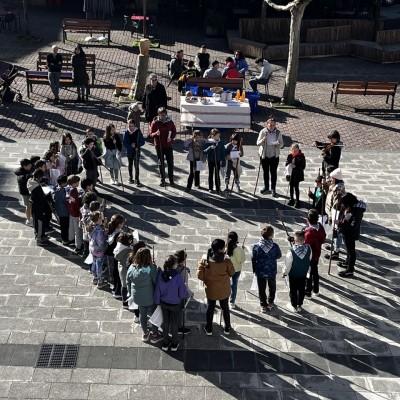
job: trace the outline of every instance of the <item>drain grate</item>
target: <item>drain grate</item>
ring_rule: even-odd
[[[36,364],[36,367],[41,368],[75,368],[78,356],[79,350],[79,345],[71,345],[49,344],[43,344],[40,351]]]

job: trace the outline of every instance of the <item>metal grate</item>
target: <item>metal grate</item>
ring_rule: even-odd
[[[79,350],[79,345],[71,345],[49,344],[43,344],[40,351],[36,364],[36,367],[41,368],[75,368],[78,356]]]

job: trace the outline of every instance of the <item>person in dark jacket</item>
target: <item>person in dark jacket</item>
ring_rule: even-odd
[[[198,169],[197,162],[205,162],[207,158],[203,151],[205,140],[200,130],[195,130],[190,138],[186,139],[184,143],[184,147],[188,149],[187,159],[190,163],[190,170],[187,183],[186,192],[190,192],[194,180],[195,186],[198,190],[200,187],[200,170]]]
[[[290,194],[290,200],[288,203],[289,207],[295,205],[296,209],[300,207],[300,193],[299,186],[300,182],[304,181],[304,170],[306,166],[306,160],[304,155],[301,151],[298,144],[292,144],[290,152],[287,157],[286,164],[287,168],[286,179],[289,180]],[[294,200],[294,193],[295,191],[296,200]]]
[[[338,225],[338,232],[343,236],[347,252],[347,257],[345,262],[340,262],[337,264],[341,267],[346,268],[346,270],[339,272],[339,276],[344,277],[353,277],[356,259],[356,253],[355,244],[356,240],[359,240],[360,234],[360,228],[363,215],[366,209],[366,205],[364,201],[358,200],[356,196],[349,192],[344,195],[341,201],[342,209],[344,209],[344,214]]]
[[[48,217],[51,213],[49,209],[48,199],[44,192],[40,183],[44,177],[44,173],[41,169],[36,169],[33,174],[32,178],[28,179],[27,187],[30,194],[30,200],[32,207],[32,211],[36,244],[39,246],[44,246],[49,244],[49,240],[47,238],[45,234],[45,227],[49,225]]]
[[[161,181],[160,186],[165,186],[165,167],[164,156],[168,166],[168,176],[170,185],[174,187],[174,164],[172,143],[176,136],[176,128],[171,118],[167,116],[167,110],[161,107],[158,111],[158,117],[155,118],[151,124],[150,129],[150,135],[154,140],[154,145],[156,149],[158,160]]]
[[[66,200],[66,196],[67,176],[63,175],[57,178],[57,184],[54,194],[55,210],[59,219],[60,228],[61,236],[61,240],[63,245],[69,245],[69,212],[67,206]]]
[[[163,317],[163,339],[162,350],[167,351],[169,347],[169,333],[171,333],[171,351],[175,351],[179,348],[178,335],[178,317],[180,313],[181,301],[189,296],[189,294],[181,274],[177,270],[178,263],[177,258],[173,255],[168,255],[165,260],[163,270],[159,272],[156,285],[154,292],[154,301],[156,305],[161,305]]]
[[[23,205],[25,206],[25,211],[26,219],[25,224],[29,226],[33,226],[31,204],[29,198],[30,195],[27,186],[28,181],[31,176],[31,172],[32,166],[31,160],[27,159],[20,160],[20,168],[14,172],[17,177],[17,180],[19,192],[22,198]]]
[[[334,130],[328,134],[329,143],[317,141],[313,143],[313,146],[318,148],[322,150],[321,156],[323,157],[322,168],[323,175],[325,175],[328,167],[329,166],[333,167],[333,169],[337,169],[339,167],[339,163],[341,155],[343,144],[340,140],[340,133],[336,130]]]
[[[187,65],[187,69],[183,71],[182,72],[178,80],[178,92],[182,93],[183,96],[185,90],[185,86],[187,79],[194,77],[198,77],[200,76],[200,72],[196,69],[194,65],[194,61],[190,60]]]
[[[225,168],[226,164],[226,150],[224,145],[220,139],[220,132],[216,129],[211,129],[208,139],[204,145],[204,153],[207,154],[209,173],[208,179],[209,187],[209,192],[213,194],[214,178],[215,174],[215,184],[217,193],[221,194],[221,188],[220,167]]]
[[[98,174],[97,170],[97,166],[100,165],[100,162],[95,155],[93,149],[96,141],[92,138],[89,137],[84,140],[84,147],[80,150],[80,155],[83,161],[83,167],[85,170],[86,178],[90,179],[92,180],[94,188],[97,181]]]
[[[210,54],[208,53],[205,45],[202,45],[197,54],[195,58],[195,65],[198,71],[200,71],[202,77],[204,75],[205,71],[209,68],[210,62]]]
[[[122,143],[119,135],[116,131],[116,127],[112,124],[108,124],[106,128],[103,138],[104,147],[105,151],[104,158],[105,167],[108,168],[110,172],[111,182],[112,185],[120,185],[119,180],[120,170],[121,166],[120,164],[122,147]]]
[[[77,92],[78,96],[77,98],[77,102],[86,102],[86,90],[88,85],[88,81],[89,81],[87,72],[86,68],[87,64],[86,56],[81,46],[77,45],[74,50],[74,53],[71,60],[73,69],[73,81],[77,88]]]
[[[47,63],[46,61],[48,72],[48,78],[50,86],[54,96],[54,104],[59,104],[59,83],[61,74],[62,64],[63,63],[62,56],[58,52],[58,48],[55,44],[52,47],[52,53],[47,55]]]
[[[149,79],[150,79],[150,83],[146,85],[142,102],[142,108],[145,112],[145,118],[147,122],[151,123],[156,116],[159,108],[167,108],[167,96],[165,87],[159,82],[156,74],[150,74]]]
[[[178,50],[172,57],[169,66],[169,75],[172,80],[175,80],[179,78],[182,73],[186,68],[184,65],[183,54],[183,50]]]
[[[134,120],[130,119],[128,122],[128,129],[124,132],[123,139],[123,144],[126,149],[128,161],[129,184],[130,183],[134,184],[136,180],[136,186],[140,187],[141,185],[139,178],[140,168],[139,170],[140,160],[141,148],[145,143],[144,137],[140,129],[136,125]],[[133,179],[133,164],[135,168],[135,179]]]
[[[277,260],[281,258],[282,254],[279,246],[273,242],[274,230],[272,226],[267,226],[261,230],[261,238],[258,243],[254,244],[252,247],[252,264],[253,272],[257,278],[258,289],[261,309],[262,312],[266,312],[274,307],[274,303],[276,290]],[[269,290],[267,303],[267,294],[266,294],[267,284]]]

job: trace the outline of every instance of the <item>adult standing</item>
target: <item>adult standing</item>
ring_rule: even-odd
[[[155,118],[151,124],[150,129],[150,135],[154,140],[154,146],[155,144],[158,159],[161,181],[159,186],[165,186],[165,169],[164,156],[168,166],[168,176],[170,185],[174,187],[174,178],[173,149],[172,144],[176,134],[176,128],[171,118],[167,114],[167,110],[164,108],[159,108],[158,113],[158,117]]]
[[[184,65],[183,54],[183,50],[179,50],[173,55],[169,65],[169,75],[172,81],[179,78],[181,74],[186,68]]]
[[[266,60],[262,58],[258,58],[254,61],[256,65],[261,68],[260,74],[257,75],[251,78],[250,77],[249,83],[251,87],[254,92],[257,92],[257,85],[260,84],[266,84],[269,80],[269,78],[272,72],[272,68],[269,62]]]
[[[87,64],[86,56],[81,46],[77,45],[74,50],[74,53],[72,57],[73,77],[73,81],[77,88],[77,92],[78,96],[77,98],[77,102],[86,102],[86,91],[88,84],[88,76],[86,68]]]
[[[121,140],[119,136],[116,132],[115,126],[113,124],[109,124],[106,128],[105,134],[103,138],[105,153],[104,158],[105,162],[105,166],[110,170],[111,180],[111,185],[119,185],[120,163],[121,158],[120,157],[122,146]]]
[[[61,74],[62,64],[62,56],[58,52],[58,48],[55,44],[52,47],[52,53],[47,55],[47,60],[48,78],[50,86],[54,96],[54,104],[58,104],[60,100],[59,99],[59,83]]]
[[[210,62],[210,54],[208,53],[205,45],[202,45],[197,54],[195,58],[195,64],[196,68],[200,71],[202,77],[204,75],[205,71],[209,68]]]
[[[167,96],[165,87],[158,80],[157,75],[153,73],[149,75],[150,82],[146,85],[142,102],[142,108],[145,112],[145,118],[147,122],[151,123],[156,116],[157,118],[157,112],[159,108],[167,108]]]
[[[329,141],[328,143],[324,142],[314,141],[313,146],[318,148],[322,150],[321,156],[323,157],[322,168],[323,175],[325,175],[328,167],[335,169],[339,168],[339,163],[341,156],[341,152],[343,145],[340,139],[340,133],[336,130],[334,130],[329,133],[327,137]]]
[[[360,228],[363,215],[366,209],[366,205],[364,201],[358,199],[351,193],[347,193],[342,199],[341,203],[344,210],[344,214],[338,225],[338,232],[343,235],[345,244],[347,251],[347,257],[345,262],[340,262],[337,264],[341,267],[346,268],[346,270],[339,272],[339,276],[344,277],[353,277],[356,259],[356,253],[355,244],[356,240],[359,240],[360,234]]]
[[[271,192],[273,197],[276,197],[276,192],[277,172],[279,161],[280,150],[284,145],[281,132],[276,127],[276,122],[275,117],[269,116],[265,124],[265,128],[260,131],[257,141],[257,145],[259,146],[259,152],[260,160],[263,170],[264,187],[260,191],[261,194],[269,193],[270,189],[270,175],[271,177]]]

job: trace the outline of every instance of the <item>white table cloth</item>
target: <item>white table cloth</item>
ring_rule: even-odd
[[[248,101],[242,103],[233,101],[227,102],[214,102],[212,97],[210,99],[210,103],[204,105],[199,100],[194,103],[189,103],[185,100],[185,96],[181,96],[180,110],[181,116],[181,125],[188,126],[218,128],[237,128],[246,129],[251,127],[251,122],[250,107]]]

